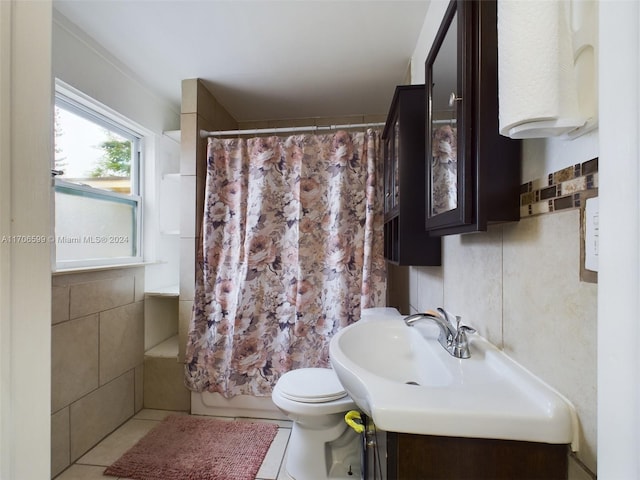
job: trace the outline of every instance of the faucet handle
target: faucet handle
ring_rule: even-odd
[[[454,350],[454,356],[465,359],[470,357],[469,345],[466,333],[476,333],[476,329],[465,325],[461,325],[461,317],[456,315],[456,334]]]
[[[464,325],[460,325],[458,329],[461,333],[469,332],[467,333],[477,333],[477,330],[471,327]]]
[[[456,340],[454,347],[454,357],[465,359],[470,357],[469,345],[466,333],[468,331],[471,333],[475,332],[475,330],[469,327],[461,326],[457,333]]]
[[[461,317],[457,315],[455,316],[456,320],[456,331],[462,333],[466,332],[471,333],[476,333],[476,329],[473,328],[465,325],[461,324]]]
[[[466,333],[476,333],[476,329],[465,325],[461,325],[461,317],[456,315],[456,320],[457,326],[456,330],[455,347],[455,355],[459,358],[469,358],[470,354],[467,336]]]

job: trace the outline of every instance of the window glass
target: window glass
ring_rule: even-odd
[[[142,260],[141,243],[141,198],[139,194],[139,172],[141,135],[137,135],[122,124],[97,112],[88,105],[73,101],[62,95],[56,95],[54,132],[55,144],[54,172],[55,176],[55,253],[57,269],[138,262]]]
[[[135,200],[107,196],[99,192],[57,185],[55,193],[56,210],[55,214],[56,236],[56,257],[58,262],[91,261],[100,261],[100,259],[117,259],[137,256],[137,234],[136,221],[138,204]]]
[[[55,109],[55,169],[61,172],[57,177],[72,183],[90,186],[126,194],[137,193],[136,186],[131,183],[135,182],[136,158],[139,138],[133,135],[90,112],[58,98]]]

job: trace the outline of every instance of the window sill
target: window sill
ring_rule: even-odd
[[[119,269],[144,267],[144,266],[156,264],[158,262],[140,262],[136,263],[118,264],[110,265],[79,267],[65,268],[59,269],[55,269],[52,271],[52,275],[62,275],[72,273],[76,273],[93,272]]]

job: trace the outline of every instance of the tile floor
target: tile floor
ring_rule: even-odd
[[[168,415],[177,413],[172,411],[144,409],[108,436],[66,470],[54,479],[57,480],[115,480],[116,477],[102,475],[106,467],[115,461],[149,431]],[[291,431],[291,421],[225,417],[215,417],[231,420],[260,421],[278,424],[279,430],[269,450],[257,475],[256,480],[285,480],[289,477],[284,473],[284,460],[287,446]]]

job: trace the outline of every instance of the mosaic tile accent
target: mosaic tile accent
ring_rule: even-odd
[[[591,193],[598,188],[598,158],[594,158],[581,164],[577,164],[549,174],[544,178],[525,183],[520,188],[520,214],[521,218],[550,213],[571,208],[579,208],[583,203],[582,198],[585,192]]]

